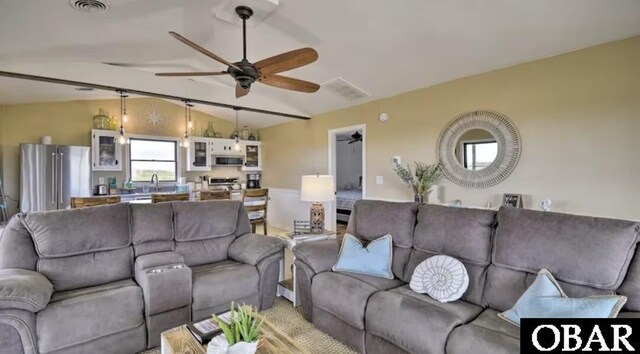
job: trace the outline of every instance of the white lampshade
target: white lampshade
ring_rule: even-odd
[[[301,200],[311,202],[325,202],[334,200],[335,193],[333,176],[329,175],[306,175],[302,176],[301,185]]]

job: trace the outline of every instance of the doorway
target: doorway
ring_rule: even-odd
[[[329,226],[335,231],[344,231],[354,204],[357,200],[366,198],[366,125],[362,124],[341,128],[328,130],[329,148],[329,154],[328,158],[329,174],[333,176],[336,190],[336,198],[331,204],[327,215]]]

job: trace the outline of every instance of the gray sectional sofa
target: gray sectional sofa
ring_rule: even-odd
[[[394,246],[392,270],[396,278],[392,280],[348,273],[331,272],[339,250],[339,244],[332,240],[298,245],[294,248],[297,285],[304,316],[324,331],[362,353],[420,353],[424,354],[447,353],[519,353],[519,328],[499,318],[497,314],[511,307],[532,282],[541,268],[547,268],[552,272],[569,297],[581,297],[600,294],[621,294],[629,297],[620,317],[640,317],[640,256],[635,256],[640,229],[636,222],[542,212],[513,208],[503,208],[497,211],[363,200],[356,202],[346,231],[364,240],[371,240],[388,233],[392,234]],[[427,257],[443,253],[461,260],[465,265],[470,278],[469,287],[462,299],[451,303],[441,303],[427,296],[413,292],[408,285],[415,267]]]
[[[275,300],[280,260],[284,259],[283,244],[278,238],[252,234],[247,214],[241,203],[233,201],[212,201],[208,202],[181,202],[154,204],[121,204],[80,209],[17,215],[11,219],[0,239],[0,340],[2,353],[135,353],[159,344],[161,331],[228,309],[231,301],[250,304],[260,309],[270,308]]]

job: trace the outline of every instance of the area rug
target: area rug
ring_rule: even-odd
[[[318,329],[311,323],[304,319],[298,309],[294,308],[290,302],[282,298],[276,298],[274,306],[267,310],[261,312],[265,317],[300,345],[308,350],[313,354],[357,354],[357,353]],[[160,348],[154,348],[143,352],[140,354],[160,354]]]

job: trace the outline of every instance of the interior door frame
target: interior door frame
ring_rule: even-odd
[[[334,186],[337,186],[336,181],[336,139],[338,134],[356,130],[361,130],[362,138],[362,199],[366,198],[367,185],[366,170],[366,124],[360,124],[328,130],[328,174],[333,176],[334,182]],[[329,221],[329,226],[330,224],[333,231],[337,230],[336,200],[329,203],[329,210],[325,212]]]

